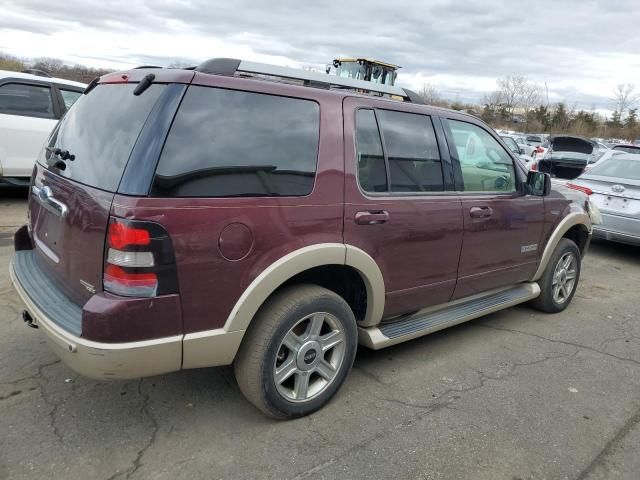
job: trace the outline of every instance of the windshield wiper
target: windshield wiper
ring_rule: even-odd
[[[59,148],[53,147],[49,147],[49,146],[45,148],[49,152],[59,157],[63,160],[68,160],[72,161],[75,160],[75,155],[71,154],[68,150],[63,150]]]

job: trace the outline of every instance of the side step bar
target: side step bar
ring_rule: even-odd
[[[540,289],[537,283],[531,282],[504,289],[496,290],[454,301],[447,304],[427,308],[400,320],[380,324],[374,327],[359,327],[359,343],[367,347],[377,350],[425,335],[528,301],[537,297],[540,293]]]

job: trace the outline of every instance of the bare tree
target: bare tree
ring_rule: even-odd
[[[424,100],[426,104],[431,105],[437,105],[442,102],[441,97],[435,85],[425,82],[420,90],[419,94]]]
[[[509,115],[512,115],[515,108],[519,106],[527,81],[525,77],[520,75],[508,75],[504,77],[496,79],[496,81],[502,100],[502,104]]]
[[[525,81],[523,85],[519,101],[519,105],[524,111],[525,117],[531,109],[534,108],[540,104],[542,98],[541,89],[539,85],[533,82]]]
[[[613,99],[615,108],[620,114],[623,117],[625,113],[628,109],[633,108],[639,99],[638,95],[634,93],[635,85],[630,83],[625,84],[618,84],[614,90],[614,95]]]

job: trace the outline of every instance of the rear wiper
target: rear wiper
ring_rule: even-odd
[[[71,154],[68,150],[63,150],[59,148],[46,146],[46,150],[49,152],[59,157],[63,160],[68,160],[72,161],[75,160],[75,155]]]
[[[147,74],[140,82],[136,87],[133,92],[134,96],[138,96],[141,94],[150,87],[152,83],[155,78],[155,74]]]

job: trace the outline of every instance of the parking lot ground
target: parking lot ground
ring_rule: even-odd
[[[25,219],[25,192],[0,192],[0,478],[103,479],[145,478],[164,479],[312,478],[527,479],[638,479],[640,462],[640,249],[607,243],[594,243],[583,265],[582,279],[572,305],[562,314],[546,315],[521,305],[399,346],[376,352],[361,349],[347,383],[326,408],[306,418],[286,422],[269,420],[245,401],[235,384],[231,368],[201,369],[127,382],[100,382],[79,377],[53,356],[40,332],[25,327],[19,316],[22,308],[7,274],[12,251],[11,234]]]

